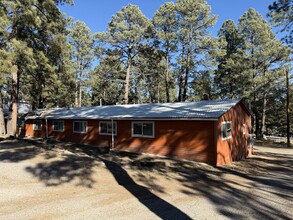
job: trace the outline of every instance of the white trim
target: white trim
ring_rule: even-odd
[[[73,128],[73,133],[79,133],[83,134],[87,133],[88,128],[87,123],[87,121],[73,121],[73,126],[72,130]],[[85,123],[86,125],[86,131],[85,132],[81,131],[74,131],[74,123]]]
[[[33,120],[33,130],[36,131],[41,131],[42,129],[42,120]],[[40,122],[40,126],[41,124],[40,129],[35,129],[35,122]]]
[[[131,131],[132,137],[141,137],[150,138],[154,138],[155,136],[155,123],[152,121],[132,121],[131,124]],[[136,123],[143,124],[145,123],[152,124],[152,128],[153,134],[151,135],[142,135],[134,134],[134,124]]]
[[[222,140],[227,140],[232,138],[232,122],[230,121],[223,121],[221,124],[221,134]],[[231,126],[231,132],[230,136],[225,137],[224,139],[223,134],[223,125],[225,125],[226,124],[230,124]]]
[[[113,121],[99,121],[99,135],[107,135],[105,136],[110,135],[108,136],[112,135],[112,133],[116,136],[117,136],[117,122],[112,120]],[[107,127],[109,123],[110,124],[112,125],[112,131],[111,133],[101,133],[101,123],[107,123]],[[113,133],[113,124],[115,124],[115,132]]]
[[[53,120],[52,129],[54,132],[64,132],[64,120]],[[54,127],[54,123],[56,122],[62,122],[63,124],[63,129],[61,130],[55,130]]]

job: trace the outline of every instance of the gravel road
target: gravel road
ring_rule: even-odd
[[[51,148],[18,140],[4,139],[0,143],[0,219],[6,220],[13,219],[157,219],[293,219],[293,150],[277,146],[271,147],[260,146],[255,148],[255,155],[251,158],[222,167],[215,168],[201,163],[182,161],[148,155],[139,155],[126,153],[112,152],[108,154],[98,154],[95,150],[64,144],[59,144]]]

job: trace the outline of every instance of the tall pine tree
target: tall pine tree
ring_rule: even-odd
[[[72,25],[69,36],[69,41],[73,48],[72,53],[73,60],[74,62],[74,66],[76,70],[75,77],[76,75],[75,101],[75,107],[82,107],[82,91],[83,83],[91,66],[93,60],[94,46],[94,42],[92,34],[90,30],[85,23],[80,21],[75,21]]]
[[[129,96],[131,76],[131,70],[134,63],[135,58],[138,54],[141,46],[145,41],[149,31],[151,27],[151,23],[143,14],[138,7],[130,4],[121,9],[121,11],[117,12],[112,18],[108,25],[106,33],[99,33],[97,36],[99,40],[105,43],[112,49],[119,51],[119,57],[121,61],[124,65],[126,70],[125,78],[123,103],[128,104],[129,102]]]

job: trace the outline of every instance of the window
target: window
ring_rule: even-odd
[[[34,121],[33,124],[33,130],[35,131],[42,130],[42,122],[40,121]]]
[[[152,122],[132,122],[132,136],[136,136],[149,137],[154,137],[154,123]]]
[[[247,134],[246,133],[246,124],[243,124],[242,128],[243,130],[243,135]]]
[[[232,136],[231,122],[229,121],[225,121],[227,122],[222,122],[222,140],[226,140],[231,138]]]
[[[99,122],[99,131],[100,135],[112,135],[112,130],[113,132],[113,134],[116,135],[117,133],[117,126],[116,122],[113,122],[113,129],[112,126],[112,121],[103,121]]]
[[[86,133],[87,131],[87,122],[85,121],[74,121],[73,124],[73,132],[76,133]]]
[[[64,121],[53,121],[53,131],[62,131],[60,132],[64,131]]]

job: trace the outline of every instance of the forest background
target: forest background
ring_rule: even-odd
[[[73,0],[0,0],[0,133],[16,134],[18,102],[27,101],[34,110],[46,108],[125,104],[136,103],[154,103],[196,101],[204,98],[215,99],[243,99],[254,114],[253,121],[253,131],[258,138],[266,134],[283,135],[290,132],[289,126],[292,119],[292,83],[291,79],[292,65],[292,48],[293,0],[279,0],[268,5],[267,18],[252,8],[239,17],[238,22],[231,20],[224,21],[216,35],[211,35],[210,30],[217,22],[218,16],[214,14],[210,5],[204,0],[178,0],[174,2],[163,2],[151,18],[147,18],[137,6],[130,4],[123,6],[110,20],[105,31],[93,33],[85,23],[66,16],[61,10],[65,4],[73,5]],[[277,39],[272,27],[277,27],[284,39]],[[2,104],[10,104],[9,113],[5,116]]]

